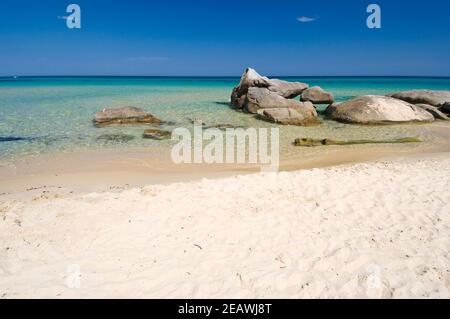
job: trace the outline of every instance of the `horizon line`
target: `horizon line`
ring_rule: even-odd
[[[239,78],[243,75],[0,75],[0,79],[5,79],[36,78],[102,78],[121,78],[125,77],[134,78]],[[266,77],[275,78],[290,78],[313,77],[333,77],[354,78],[358,77],[363,78],[371,77],[378,78],[384,77],[401,78],[450,78],[450,75],[269,75]]]

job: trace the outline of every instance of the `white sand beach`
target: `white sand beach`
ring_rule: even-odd
[[[136,1],[131,5],[126,1],[67,3],[60,1],[38,1],[34,4],[3,0],[0,12],[2,49],[0,53],[0,301],[24,299],[122,299],[235,300],[220,310],[209,302],[180,303],[177,314],[212,317],[224,309],[222,315],[278,315],[266,302],[258,306],[258,299],[450,299],[450,58],[449,1],[430,0],[426,7],[394,1],[375,3],[358,1],[281,1],[272,6],[250,1]],[[183,12],[174,19],[174,11]]]
[[[274,174],[264,173],[231,177],[83,194],[62,193],[56,188],[34,190],[33,196],[27,199],[14,199],[9,195],[0,195],[0,298],[90,298],[94,297],[183,298],[434,298],[450,298],[450,153],[442,153],[299,171]]]

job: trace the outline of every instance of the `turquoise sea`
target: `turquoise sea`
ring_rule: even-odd
[[[182,126],[190,127],[189,118],[198,118],[209,124],[225,123],[249,127],[275,127],[275,125],[257,120],[253,116],[233,111],[228,105],[231,89],[239,83],[239,78],[217,77],[204,78],[126,77],[22,77],[18,78],[0,78],[0,159],[11,159],[50,152],[66,152],[98,148],[166,147],[170,145],[171,141],[159,141],[145,140],[141,138],[144,126],[118,126],[103,128],[93,127],[92,120],[94,113],[106,107],[134,106],[144,108],[168,123],[162,128],[171,129]],[[318,85],[325,89],[334,93],[339,102],[359,95],[372,94],[385,94],[395,91],[413,89],[427,89],[450,90],[450,78],[388,77],[276,77],[288,80],[305,82],[311,85]],[[372,127],[342,124],[324,119],[324,123],[316,127],[298,127],[276,126],[281,128],[282,152],[297,152],[289,143],[296,137],[333,138],[347,139],[358,138],[394,138],[421,134],[421,125],[401,125]],[[133,140],[114,142],[104,138],[106,134],[125,134],[133,136]]]

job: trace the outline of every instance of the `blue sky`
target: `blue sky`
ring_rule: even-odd
[[[224,1],[210,0],[156,0],[74,0],[70,1],[50,0],[16,0],[0,2],[0,75],[177,75],[232,76],[241,74],[245,67],[250,66],[267,75],[409,75],[450,76],[450,26],[448,19],[450,12],[450,0],[409,1],[403,0],[314,0],[279,1],[233,0]],[[64,15],[69,3],[78,3],[82,10],[82,30],[71,30],[66,27],[66,21],[56,18]],[[380,4],[382,11],[382,28],[377,30],[368,29],[366,7],[372,3]],[[299,22],[298,17],[310,17],[299,20],[310,22]]]

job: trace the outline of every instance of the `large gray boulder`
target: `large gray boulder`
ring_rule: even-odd
[[[318,120],[316,111],[314,107],[305,107],[300,108],[278,108],[262,109],[258,111],[258,115],[261,119],[275,123],[287,125],[297,125],[301,126],[321,124],[319,120]]]
[[[333,119],[341,122],[367,124],[383,124],[407,122],[430,122],[434,121],[433,115],[421,108],[412,104],[391,97],[371,95],[361,96],[345,102],[331,105],[326,109],[326,114]]]
[[[408,91],[404,91],[391,94],[389,96],[414,104],[426,104],[438,107],[442,107],[446,104],[450,104],[450,91],[440,90],[412,90]]]
[[[290,82],[277,79],[273,79],[269,80],[269,84],[270,84],[268,88],[270,91],[275,93],[285,98],[292,99],[298,96],[303,93],[307,88],[308,90],[309,85],[304,83],[298,82]]]
[[[239,109],[243,109],[245,105],[246,96],[250,88],[266,88],[273,93],[288,99],[292,99],[296,97],[309,87],[307,84],[298,82],[290,82],[277,79],[270,79],[259,74],[253,68],[247,68],[241,78],[239,85],[233,89],[231,96],[231,102],[233,106]]]
[[[313,103],[304,103],[297,100],[291,99],[287,99],[277,94],[272,92],[266,88],[261,88],[252,87],[248,91],[246,98],[245,105],[245,110],[250,113],[257,114],[260,109],[288,108],[301,108],[305,107],[314,109]]]
[[[134,107],[123,107],[121,108],[112,108],[106,109],[106,108],[101,111],[96,113],[93,120],[94,124],[99,127],[114,124],[159,124],[162,122],[151,114],[142,109]]]
[[[236,89],[237,89],[237,93],[239,97],[243,95],[247,94],[248,89],[251,87],[262,87],[266,88],[270,86],[269,79],[266,77],[262,76],[253,69],[251,68],[247,68],[241,77],[241,79],[239,85]]]
[[[307,89],[302,93],[301,97],[301,101],[307,101],[311,102],[315,104],[331,104],[334,102],[334,98],[333,94],[325,91],[320,87],[316,86]]]

